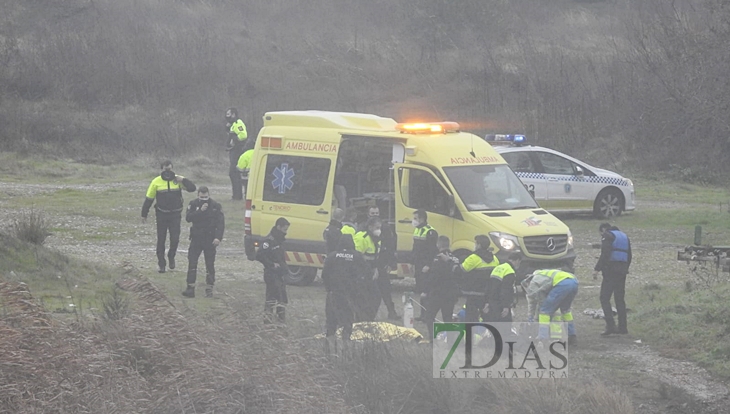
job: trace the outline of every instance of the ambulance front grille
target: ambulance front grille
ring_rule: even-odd
[[[528,253],[538,255],[555,255],[560,254],[566,251],[568,236],[563,234],[564,235],[550,235],[525,237],[524,242],[525,248]]]

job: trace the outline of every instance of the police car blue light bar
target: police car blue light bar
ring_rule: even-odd
[[[508,144],[521,145],[527,142],[526,136],[522,134],[488,134],[484,137],[486,141],[496,144]]]

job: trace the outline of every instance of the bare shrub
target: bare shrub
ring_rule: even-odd
[[[23,211],[18,219],[16,219],[12,225],[13,235],[23,241],[38,245],[42,245],[49,235],[49,226],[46,221],[44,211],[32,208],[28,211]]]

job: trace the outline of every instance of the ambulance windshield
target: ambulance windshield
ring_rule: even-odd
[[[444,167],[444,171],[469,211],[504,210],[539,208],[537,204],[519,179],[507,165],[473,165],[471,166]]]

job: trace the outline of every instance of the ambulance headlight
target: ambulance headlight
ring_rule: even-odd
[[[509,251],[513,251],[517,249],[519,245],[517,237],[513,235],[499,232],[491,232],[489,234],[493,242],[503,250]]]
[[[574,239],[571,231],[569,229],[567,237],[567,241],[568,249],[572,249],[574,246]]]

